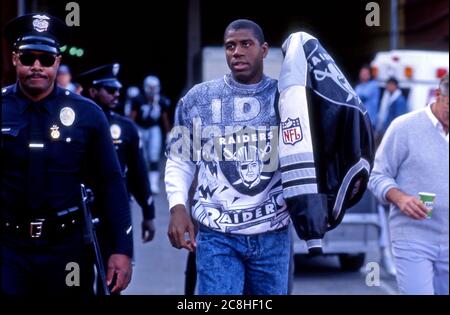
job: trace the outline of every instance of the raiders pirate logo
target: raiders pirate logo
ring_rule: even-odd
[[[37,15],[33,16],[33,28],[38,32],[42,32],[47,31],[48,27],[49,27],[49,23],[48,21],[50,18],[44,15]]]
[[[261,148],[256,145],[248,144],[241,146],[233,153],[226,148],[223,148],[223,153],[225,157],[226,161],[220,161],[219,165],[222,172],[231,184],[238,192],[253,196],[263,191],[267,187],[274,172],[269,172],[264,168],[268,160],[268,156],[272,150],[271,144],[267,143],[265,147]]]
[[[301,128],[300,119],[298,118],[294,119],[288,118],[287,120],[282,122],[281,124],[282,130],[282,136],[283,142],[284,144],[288,144],[295,145],[295,143],[300,142],[303,138],[302,130]]]
[[[305,43],[304,48],[308,63],[308,67],[311,76],[315,78],[316,81],[312,87],[315,93],[327,100],[337,104],[354,106],[356,105],[353,99],[359,100],[358,96],[332,58],[315,38],[314,40],[310,40]],[[358,100],[356,103],[360,103]]]

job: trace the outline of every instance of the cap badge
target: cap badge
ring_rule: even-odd
[[[117,63],[116,62],[113,66],[112,71],[113,75],[116,76],[117,76],[118,73],[120,69],[120,65]]]
[[[120,126],[119,126],[116,124],[112,124],[110,127],[110,129],[111,135],[114,140],[119,139],[121,134],[121,130]]]
[[[71,126],[73,123],[75,119],[75,113],[72,108],[68,107],[65,107],[61,109],[60,114],[60,119],[61,123],[65,126]]]
[[[57,125],[53,125],[50,129],[51,129],[51,134],[50,134],[52,139],[58,139],[60,136],[59,127]]]
[[[47,31],[48,27],[49,27],[49,23],[47,20],[51,19],[45,15],[34,15],[33,18],[33,25],[34,29],[38,32],[42,32]]]

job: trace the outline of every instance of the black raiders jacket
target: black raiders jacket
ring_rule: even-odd
[[[342,220],[346,210],[358,202],[366,189],[374,158],[374,145],[371,125],[366,109],[332,58],[315,37],[303,32],[291,34],[283,45],[284,58],[279,81],[279,98],[278,107],[280,118],[279,156],[282,174],[283,191],[295,229],[300,238],[306,240],[310,252],[321,252],[321,240],[326,232],[336,227]]]

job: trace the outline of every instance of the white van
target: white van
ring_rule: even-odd
[[[439,81],[449,70],[449,52],[414,50],[394,50],[390,51],[382,52],[377,53],[374,59],[371,63],[372,73],[374,77],[379,83],[380,88],[384,89],[386,80],[394,76],[399,82],[399,86],[407,100],[409,111],[417,110],[425,106],[433,100],[434,92],[438,85]]]

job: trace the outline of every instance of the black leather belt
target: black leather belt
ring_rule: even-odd
[[[20,235],[20,236],[34,239],[45,238],[49,238],[61,236],[63,234],[70,233],[78,229],[78,231],[82,221],[82,217],[80,209],[77,207],[73,207],[57,212],[55,216],[47,217],[38,217],[28,220],[0,219],[0,229],[7,233]]]

